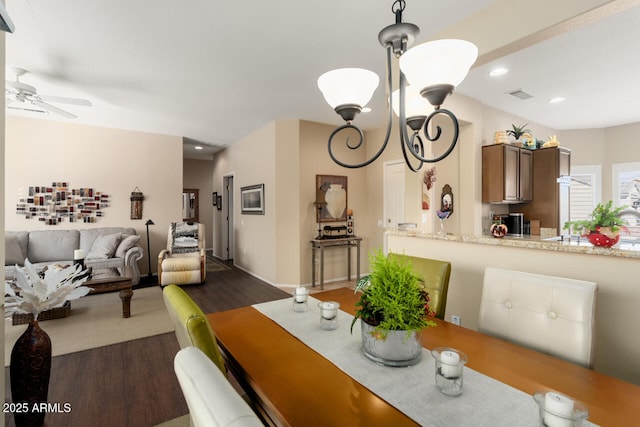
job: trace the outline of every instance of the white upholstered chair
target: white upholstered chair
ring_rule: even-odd
[[[192,427],[263,427],[262,423],[250,407],[236,391],[218,367],[198,348],[189,346],[182,349],[178,352],[174,360],[174,369],[189,409]]]
[[[202,283],[206,280],[206,260],[205,227],[203,223],[185,222],[171,223],[168,230],[167,247],[161,251],[158,257],[158,283],[163,286],[171,284],[180,285]]]
[[[592,367],[595,329],[594,323],[597,294],[597,284],[592,282],[487,267],[484,274],[483,290],[479,316],[479,331],[490,334],[587,367]]]

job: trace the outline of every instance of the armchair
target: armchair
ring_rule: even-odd
[[[206,278],[205,230],[203,223],[183,222],[170,224],[168,232],[167,247],[158,255],[158,281],[161,286],[172,284],[182,285],[189,284],[203,283]]]

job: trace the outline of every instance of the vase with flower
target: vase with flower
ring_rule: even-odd
[[[88,278],[87,270],[82,270],[80,265],[66,266],[52,265],[46,266],[42,273],[38,273],[32,264],[26,258],[24,267],[16,266],[16,283],[5,282],[5,315],[9,316],[15,313],[30,314],[34,317],[29,323],[26,330],[17,340],[12,349],[10,360],[10,377],[12,400],[26,409],[14,414],[16,426],[40,426],[44,423],[45,411],[38,410],[40,404],[47,402],[48,390],[51,366],[51,341],[48,335],[38,324],[38,318],[42,313],[62,306],[67,302],[87,295],[91,289],[82,285]]]

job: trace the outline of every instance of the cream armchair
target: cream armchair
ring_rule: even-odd
[[[203,223],[183,222],[173,223],[169,226],[167,248],[161,251],[158,257],[158,281],[161,286],[172,284],[182,285],[189,284],[203,283],[206,278],[205,228]]]

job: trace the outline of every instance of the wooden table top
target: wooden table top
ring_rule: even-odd
[[[241,308],[207,315],[227,359],[229,369],[243,385],[252,388],[249,394],[277,425],[317,425],[320,419],[322,425],[406,426],[416,423],[351,378],[272,321],[251,307]],[[640,425],[640,387],[557,358],[436,319],[438,326],[427,330],[422,336],[423,347],[430,348],[449,346],[463,351],[469,358],[468,367],[532,395],[535,391],[555,390],[573,397],[586,405],[590,412],[589,420],[602,426]],[[353,314],[357,298],[352,289],[342,288],[311,295],[317,299],[338,301],[344,311]]]

